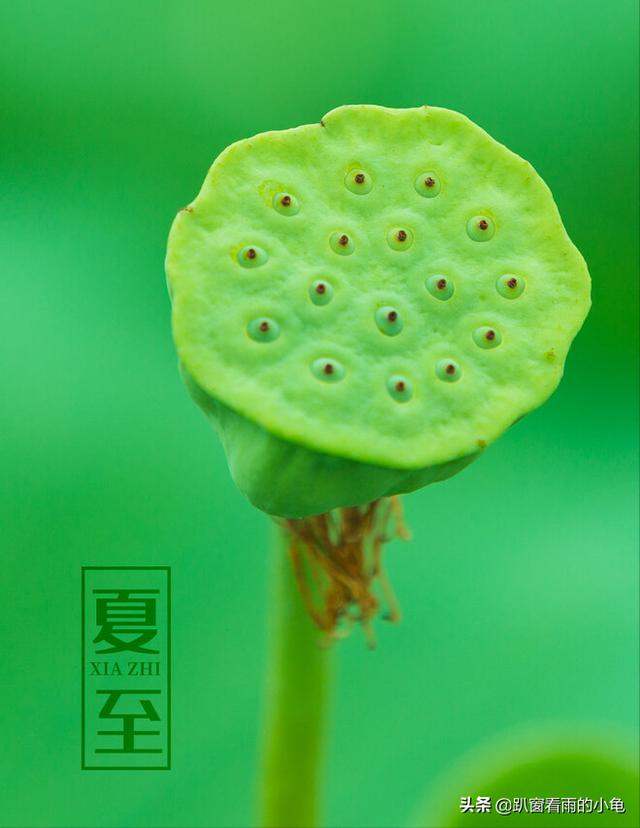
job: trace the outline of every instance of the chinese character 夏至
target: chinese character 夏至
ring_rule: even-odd
[[[157,634],[156,617],[156,597],[158,590],[126,589],[93,589],[96,599],[96,624],[102,628],[92,642],[96,644],[103,642],[112,646],[95,651],[100,654],[120,652],[124,651],[155,654],[160,652],[156,649],[145,647]]]
[[[103,720],[122,719],[122,730],[97,730],[98,736],[120,736],[122,740],[121,746],[114,748],[96,748],[96,753],[162,753],[162,749],[155,747],[135,747],[136,737],[147,736],[160,736],[160,730],[144,730],[136,729],[136,721],[145,720],[152,722],[160,722],[160,717],[149,696],[159,695],[161,690],[96,690],[98,694],[107,695],[107,699],[99,713],[99,718]],[[123,708],[116,712],[115,707]]]

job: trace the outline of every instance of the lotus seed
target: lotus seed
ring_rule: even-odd
[[[510,299],[515,299],[522,295],[525,288],[525,279],[521,277],[517,277],[511,274],[505,274],[496,280],[496,288],[499,294],[505,298]]]
[[[450,299],[454,292],[454,285],[452,281],[441,275],[433,275],[426,280],[426,286],[431,295],[440,300],[444,301]]]
[[[413,395],[413,390],[411,382],[406,377],[399,375],[394,375],[388,378],[386,385],[388,392],[393,399],[399,402],[405,402],[411,399]]]
[[[436,365],[436,374],[440,380],[448,382],[457,382],[460,378],[461,374],[461,370],[458,364],[454,360],[446,359],[440,359]]]
[[[240,265],[249,268],[257,267],[265,263],[268,259],[268,255],[262,248],[255,246],[246,246],[241,249],[236,257]]]
[[[467,221],[467,234],[471,240],[480,242],[490,240],[493,236],[495,232],[495,225],[492,219],[481,215],[477,215]]]
[[[428,198],[432,198],[438,195],[441,190],[441,183],[439,178],[434,172],[425,172],[418,176],[415,182],[415,190],[422,196]]]
[[[345,233],[336,232],[332,234],[330,241],[330,245],[333,251],[341,255],[349,255],[353,253],[354,249],[354,244],[352,239]]]
[[[375,314],[375,320],[378,327],[381,332],[389,336],[395,336],[401,332],[403,328],[403,323],[399,313],[395,308],[387,306],[378,309]]]
[[[362,170],[351,170],[345,177],[345,185],[351,192],[360,195],[368,194],[372,189],[373,183],[371,176],[366,173]]]
[[[277,322],[267,317],[261,317],[251,321],[247,327],[247,331],[250,337],[256,341],[262,343],[271,342],[278,338],[280,334],[280,328]]]
[[[311,285],[309,289],[309,295],[313,303],[317,305],[326,305],[331,301],[334,295],[334,290],[331,284],[323,280],[316,280]]]
[[[288,193],[278,193],[274,195],[272,202],[274,209],[279,213],[286,216],[292,216],[298,213],[300,208],[298,200],[292,195]]]
[[[502,339],[501,334],[492,327],[483,326],[474,330],[472,336],[475,343],[478,347],[485,349],[491,349],[496,347],[501,344]]]
[[[314,361],[311,366],[312,373],[319,379],[326,382],[336,382],[344,378],[345,372],[344,368],[338,361],[328,358],[319,358]]]
[[[392,249],[400,251],[407,250],[413,244],[413,232],[405,228],[394,228],[387,233],[387,242]]]

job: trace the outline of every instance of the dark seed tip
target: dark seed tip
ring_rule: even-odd
[[[484,230],[488,229],[488,223],[485,219],[481,219],[478,223],[478,225],[479,229],[484,231]]]
[[[517,286],[517,279],[514,278],[510,278],[507,282],[507,286],[512,289],[515,289]]]
[[[485,337],[488,341],[492,341],[495,339],[496,335],[495,331],[491,329],[485,333]]]
[[[396,390],[397,391],[401,393],[404,392],[405,388],[406,387],[404,382],[402,381],[398,381],[395,386]]]
[[[357,173],[354,178],[355,182],[359,184],[360,184],[364,183],[365,179],[365,175],[361,173]]]
[[[255,249],[253,248],[249,248],[246,252],[246,258],[251,259],[255,259],[257,254]]]
[[[259,327],[260,331],[265,332],[269,331],[269,323],[265,320],[260,323]]]
[[[435,185],[435,180],[431,177],[430,176],[426,178],[424,182],[426,187],[431,188]]]
[[[325,363],[323,370],[326,375],[330,375],[333,373],[334,369],[333,365],[330,363]]]
[[[326,285],[323,283],[319,283],[316,287],[315,289],[317,294],[324,294],[326,290]]]
[[[284,195],[281,199],[280,203],[282,204],[280,205],[287,207],[291,205],[291,197],[288,195]]]
[[[396,237],[399,242],[403,242],[407,239],[407,235],[406,231],[402,230],[399,230]]]
[[[437,288],[440,290],[444,290],[447,286],[447,284],[446,279],[439,279],[437,282]]]
[[[342,234],[338,240],[338,243],[342,246],[347,246],[349,242],[349,238],[346,234]]]
[[[387,316],[388,321],[393,322],[397,320],[398,315],[396,311],[392,310],[391,312],[390,310]]]
[[[455,372],[455,366],[452,364],[448,364],[445,369],[446,373],[449,375],[453,375]]]

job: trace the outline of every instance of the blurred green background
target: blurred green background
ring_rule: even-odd
[[[632,738],[637,724],[637,356],[638,12],[635,0],[489,0],[328,1],[307,5],[287,0],[263,2],[2,2],[0,9],[0,247],[1,252],[0,594],[0,823],[5,826],[247,826],[253,819],[269,614],[265,518],[244,502],[229,479],[221,446],[179,383],[162,265],[172,215],[195,195],[212,160],[228,143],[261,131],[314,122],[337,104],[366,102],[401,107],[427,103],[460,110],[534,165],[553,190],[569,234],[587,259],[593,279],[594,308],[570,355],[564,382],[548,404],[507,433],[484,457],[456,478],[404,498],[414,542],[390,547],[386,561],[405,614],[400,627],[379,627],[379,650],[369,653],[358,634],[339,645],[334,711],[328,741],[325,822],[331,826],[397,826],[407,821],[428,786],[475,748],[514,726],[592,728]],[[166,773],[82,773],[79,750],[79,615],[80,565],[171,565],[174,584],[174,769]]]

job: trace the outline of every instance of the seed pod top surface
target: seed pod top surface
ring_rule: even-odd
[[[204,392],[276,436],[318,452],[391,468],[417,469],[476,453],[523,415],[543,402],[559,383],[568,348],[588,312],[590,285],[586,264],[567,236],[549,189],[527,161],[514,154],[461,114],[432,106],[403,110],[361,105],[336,108],[317,124],[262,134],[229,146],[213,164],[197,198],[176,216],[169,239],[167,270],[173,303],[174,338],[182,364]]]

